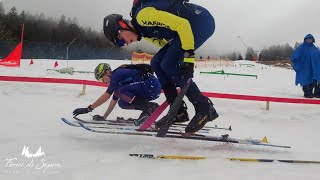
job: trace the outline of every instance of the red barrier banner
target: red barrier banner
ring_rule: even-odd
[[[216,98],[231,99],[245,100],[254,101],[266,101],[273,102],[286,103],[305,104],[320,104],[320,100],[307,99],[297,98],[291,98],[273,97],[261,96],[243,95],[231,94],[217,93],[207,92],[203,92],[204,95],[208,97]]]
[[[69,79],[55,78],[45,78],[27,77],[22,77],[14,76],[16,77],[10,76],[0,76],[0,81],[9,81],[26,82],[30,82],[49,83],[53,83],[72,84],[76,84],[89,85],[94,86],[107,87],[108,85],[101,82],[86,80]]]
[[[257,96],[247,95],[227,94],[221,93],[203,92],[204,95],[211,98],[236,99],[239,100],[260,101],[271,102],[287,103],[302,104],[320,104],[320,100],[307,99],[297,98],[287,98],[277,97]],[[86,80],[69,79],[53,78],[44,78],[26,77],[0,76],[0,81],[10,81],[27,82],[31,82],[52,83],[57,83],[72,84],[76,84],[89,85],[94,86],[107,87],[108,85],[101,82]]]

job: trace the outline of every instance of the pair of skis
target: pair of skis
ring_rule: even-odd
[[[121,122],[126,126],[119,126],[120,122],[118,122],[118,125],[108,125],[109,121],[103,122],[99,122],[89,121],[82,120],[76,117],[75,120],[77,121],[70,121],[65,118],[61,118],[63,122],[71,126],[84,128],[84,129],[94,133],[109,134],[117,134],[128,135],[143,136],[156,137],[159,131],[155,129],[151,129],[142,131],[138,129],[136,129],[134,125],[129,126],[129,125],[126,121]],[[173,124],[173,127],[170,127],[166,134],[166,138],[193,140],[208,141],[223,142],[235,144],[253,145],[258,146],[265,146],[281,148],[291,148],[290,146],[270,144],[267,140],[248,139],[244,139],[230,138],[228,134],[224,134],[220,136],[210,136],[205,133],[203,129],[196,134],[192,134],[185,136],[180,130],[171,129],[179,126]],[[93,124],[98,125],[102,125],[102,123],[106,124],[106,126],[93,126]],[[211,127],[206,126],[203,128],[210,129],[215,127]],[[224,129],[227,130],[227,128]]]
[[[128,121],[124,120],[122,122],[117,120],[117,121],[106,120],[105,122],[90,122],[82,120],[76,117],[73,117],[78,121],[75,123],[71,122],[64,118],[60,118],[68,125],[77,127],[81,127],[87,130],[95,133],[114,134],[136,135],[139,136],[151,136],[172,138],[181,139],[199,140],[204,141],[211,141],[232,143],[241,144],[263,146],[275,147],[282,148],[291,148],[290,146],[270,144],[265,138],[262,140],[246,139],[242,139],[230,138],[228,134],[226,134],[219,136],[209,136],[202,133],[208,128],[212,128],[206,126],[196,134],[188,134],[187,136],[178,129],[174,129],[177,125],[173,125],[173,120],[176,115],[184,97],[190,85],[190,79],[187,84],[183,87],[171,105],[168,113],[164,116],[162,120],[163,122],[158,130],[150,128],[155,121],[168,106],[167,102],[162,103],[149,117],[142,125],[139,129],[135,128],[132,121]],[[108,126],[90,126],[90,124],[99,124],[103,124]],[[222,128],[214,127],[217,129],[223,129],[231,131],[231,127],[229,128]],[[181,127],[184,125],[179,125]]]
[[[61,118],[62,121],[71,126],[76,127],[81,127],[92,132],[100,133],[115,134],[123,134],[136,135],[134,134],[140,135],[144,134],[143,135],[147,134],[147,136],[155,136],[158,131],[157,129],[149,129],[142,131],[136,128],[133,123],[129,124],[125,122],[112,123],[110,125],[109,120],[103,121],[106,123],[104,124],[98,123],[82,120],[78,118],[75,118],[76,121],[69,121],[69,120],[65,118]],[[168,130],[168,133],[177,135],[181,135],[183,133],[181,133],[183,126],[179,126],[175,125],[176,126],[172,127]],[[199,133],[205,134],[209,134],[209,129],[207,128],[208,129],[199,131]],[[201,136],[200,134],[198,135],[195,136]],[[123,124],[123,126],[121,125],[119,124]]]
[[[88,128],[98,129],[113,130],[120,130],[125,131],[130,130],[128,131],[151,132],[159,132],[155,129],[151,127],[145,130],[141,130],[137,128],[134,124],[132,120],[118,120],[120,119],[114,120],[94,121],[90,121],[79,119],[78,117],[74,117],[75,121],[69,121],[69,120],[65,118],[61,118],[62,121],[71,126],[78,127],[83,127],[82,124],[86,126]],[[211,129],[219,129],[231,131],[231,127],[227,128],[223,128],[215,126],[216,127],[205,126],[202,130],[198,131],[199,133],[208,134]],[[181,133],[185,127],[184,125],[178,124],[174,124],[170,129],[171,132],[175,131],[181,134]]]

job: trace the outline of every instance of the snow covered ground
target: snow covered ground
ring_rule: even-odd
[[[292,149],[286,149],[240,145],[212,142],[166,139],[160,139],[149,137],[97,134],[82,129],[69,126],[60,121],[60,117],[72,118],[72,112],[75,108],[87,106],[94,101],[104,92],[105,88],[88,86],[86,96],[79,96],[82,86],[78,85],[38,83],[0,82],[0,117],[1,121],[0,130],[0,179],[106,179],[110,180],[127,179],[150,179],[154,180],[175,179],[192,179],[257,180],[285,179],[292,180],[320,180],[320,164],[255,163],[243,162],[235,162],[224,159],[232,157],[278,159],[311,160],[320,161],[320,134],[319,129],[320,105],[314,105],[271,103],[271,111],[265,111],[265,102],[246,101],[222,99],[212,99],[220,116],[217,120],[207,124],[225,127],[232,125],[234,131],[211,130],[211,135],[217,135],[229,133],[231,137],[242,138],[262,138],[266,135],[273,144],[292,145]],[[247,61],[236,62],[237,67],[221,67],[202,69],[196,69],[195,80],[202,91],[213,92],[267,96],[301,98],[303,94],[301,88],[294,85],[295,72],[291,70],[266,66]],[[19,76],[65,78],[94,80],[93,74],[77,73],[70,75],[46,70],[53,67],[54,61],[50,60],[34,60],[34,64],[29,67],[29,60],[23,60],[20,68],[9,68],[0,66],[0,76]],[[159,155],[179,155],[202,156],[211,157],[206,160],[197,161],[185,160],[162,160],[140,159],[129,157],[128,153],[147,153]],[[109,62],[113,68],[131,61],[95,60],[69,61],[69,66],[73,67],[78,71],[92,71],[99,62]],[[256,74],[259,78],[200,74],[199,71],[215,71],[223,70],[230,73],[239,73]],[[123,117],[137,117],[140,112],[123,110],[118,107],[111,113],[110,118]],[[28,158],[21,155],[24,146],[29,148],[29,153],[35,153],[40,146],[45,155],[39,157]],[[94,111],[92,114],[102,114],[107,107],[108,102]],[[252,67],[239,66],[238,63],[248,63],[256,65]],[[59,68],[66,67],[66,61],[59,61]],[[190,103],[188,103],[191,117],[195,114]],[[164,101],[163,94],[156,102]]]

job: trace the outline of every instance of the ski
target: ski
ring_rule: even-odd
[[[151,134],[139,132],[129,132],[121,131],[123,132],[119,131],[102,131],[90,128],[87,126],[83,124],[85,123],[79,122],[80,127],[81,127],[89,131],[97,133],[113,134],[118,134],[133,135],[149,136],[155,136],[155,134]]]
[[[121,126],[116,126],[112,125],[110,126],[107,124],[105,124],[107,126],[102,126],[103,124],[95,124],[95,126],[89,125],[86,127],[93,128],[107,129],[122,130],[132,130],[132,131],[136,129],[133,127],[127,126],[129,127]],[[61,118],[62,121],[71,126],[76,127],[80,127],[82,126],[78,123],[81,121],[71,122],[65,118]]]
[[[109,120],[99,121],[83,120],[77,117],[73,117],[74,119],[83,123],[90,124],[103,124],[110,125],[127,126],[135,126],[133,123],[134,119],[133,118],[125,119],[122,117],[117,117],[117,120]],[[217,125],[215,126],[203,126],[205,127],[200,130],[205,131],[209,131],[213,129],[217,129],[224,130],[232,131],[231,126],[229,128],[225,128],[219,127]],[[187,125],[183,124],[174,124],[170,127],[175,128],[183,128]],[[183,130],[185,129],[180,129]]]
[[[131,123],[125,120],[125,121],[120,122],[117,120],[106,120],[107,123],[113,125],[113,124],[117,124],[121,125],[123,123],[127,125],[129,125],[129,124],[133,126],[135,126],[135,124],[133,123]],[[231,125],[229,128],[227,128],[215,127],[210,127],[206,126],[202,129],[200,130],[204,131],[208,131],[208,132],[213,129],[218,129],[231,131],[230,130]],[[185,130],[183,129],[187,126],[183,124],[175,124],[169,127],[176,128],[181,128],[181,130]],[[148,129],[153,128],[154,128],[156,127],[151,125]],[[140,128],[138,129],[142,131],[143,131],[143,129],[141,130]]]
[[[176,131],[173,135],[169,130],[166,135],[166,138],[185,139],[193,140],[208,141],[223,142],[230,143],[247,145],[264,146],[282,148],[291,148],[290,146],[282,145],[277,145],[263,142],[262,140],[246,139],[242,139],[230,138],[229,135],[213,136],[209,136],[201,134],[189,134],[188,136],[184,136],[186,135],[182,133],[176,133]],[[80,126],[85,129],[92,132],[96,133],[113,134],[133,135],[146,136],[157,136],[156,131],[143,132],[139,131],[140,132],[134,131],[105,131],[88,127],[83,123],[79,122]]]
[[[183,98],[185,95],[186,94],[191,82],[190,78],[185,86],[182,88],[180,92],[175,99],[171,105],[169,111],[167,115],[162,118],[164,118],[163,121],[165,123],[162,123],[159,129],[159,132],[157,133],[157,137],[165,137],[167,132],[169,128],[173,123],[172,122],[178,111],[182,102]]]
[[[195,156],[191,156],[171,155],[165,155],[145,154],[129,154],[129,156],[134,157],[150,159],[166,159],[185,160],[197,160],[216,159],[220,158],[222,157],[215,157]],[[289,163],[308,164],[320,164],[320,161],[299,160],[283,159],[272,159],[244,158],[223,158],[224,159],[232,161],[249,162],[273,162]]]
[[[130,126],[134,125],[132,121],[128,122],[130,121],[123,120],[125,121],[112,120],[96,121],[87,120],[83,120],[77,117],[72,117],[76,120],[83,123],[90,124],[100,124],[113,125],[126,126]]]
[[[82,127],[86,129],[87,130],[94,132],[100,132],[94,129],[95,128],[99,129],[100,128],[107,129],[118,130],[129,131],[133,131],[150,132],[158,132],[158,130],[152,129],[148,130],[150,129],[144,130],[142,131],[133,127],[117,127],[99,126],[88,126],[83,123],[79,121],[78,123],[73,123],[69,121],[65,118],[61,118],[62,120],[62,121],[71,126],[78,127]],[[177,129],[170,129],[170,131],[168,131],[168,133],[173,134],[179,134],[180,136],[181,132]],[[116,134],[122,134],[121,132],[117,132]],[[199,134],[195,136],[202,136]],[[102,132],[106,132],[108,131],[104,131]],[[208,132],[204,132],[202,133],[206,133]],[[126,132],[125,134],[127,134]]]
[[[92,132],[101,133],[110,133],[112,132],[118,134],[125,134],[129,133],[129,135],[135,135],[136,132],[136,135],[148,134],[148,136],[155,136],[158,131],[158,130],[153,129],[149,129],[141,131],[141,130],[133,128],[121,128],[115,129],[111,128],[109,129],[116,130],[124,130],[122,131],[104,131],[95,129],[93,129],[97,127],[91,127],[87,126],[83,123],[79,122],[79,125],[83,128]],[[181,135],[182,133],[178,131],[174,131],[170,130],[169,129],[168,134],[177,135]],[[199,137],[203,137],[206,135],[198,134],[194,134],[194,136]],[[150,134],[153,133],[155,134]],[[139,133],[140,132],[142,133]],[[146,133],[143,133],[144,132]]]
[[[205,126],[200,130],[209,131],[212,129],[216,129],[216,130],[218,129],[223,130],[232,131],[232,126],[227,127],[229,128],[223,127],[219,127],[216,125],[214,126]],[[137,119],[130,118],[126,119],[125,119],[122,117],[117,117],[117,120],[107,120],[105,121],[117,123],[121,122],[128,123],[132,122]],[[172,127],[185,127],[188,125],[184,124],[175,123],[170,126]],[[153,126],[148,127],[150,128]],[[138,128],[141,129],[141,128],[142,127]]]
[[[142,131],[147,129],[151,127],[152,125],[161,114],[167,107],[169,105],[167,101],[163,102],[149,117],[140,127],[139,130],[143,130]]]
[[[217,125],[213,126],[204,126],[204,128],[200,130],[203,130],[207,128],[213,129],[217,129],[224,130],[232,131],[232,126],[230,126],[227,128],[218,127]],[[176,125],[185,127],[188,125],[184,124],[177,124],[175,123],[171,126],[176,126]]]
[[[80,127],[82,126],[78,123],[80,122],[87,125],[86,126],[86,127],[91,128],[105,129],[122,130],[127,131],[125,130],[134,131],[142,131],[136,128],[138,127],[134,126],[121,126],[117,125],[101,124],[94,124],[90,126],[90,123],[85,123],[81,121],[77,121],[73,122],[70,121],[65,118],[61,118],[62,121],[67,124],[74,127]],[[173,133],[181,133],[182,129],[176,128],[170,128],[170,132]],[[157,130],[153,129],[146,129],[141,132],[158,132]],[[209,134],[209,131],[199,131],[199,133]]]

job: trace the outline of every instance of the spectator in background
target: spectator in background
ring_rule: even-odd
[[[296,71],[296,82],[295,80],[296,85],[300,84],[303,88],[304,93],[304,97],[309,98],[320,98],[320,53],[316,46],[314,45],[315,41],[314,37],[310,34],[308,34],[304,39],[304,41],[294,52],[290,60],[292,61],[294,70]]]

